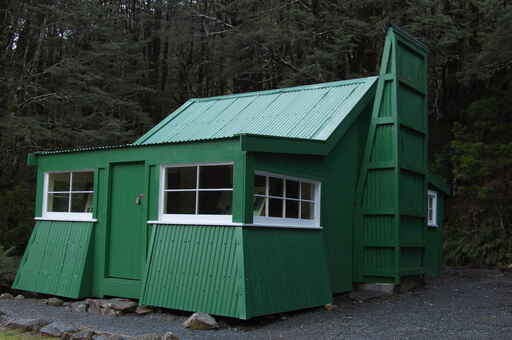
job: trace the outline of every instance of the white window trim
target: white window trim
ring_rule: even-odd
[[[432,190],[428,190],[427,197],[427,223],[429,227],[439,227],[438,223],[437,214],[438,197],[438,193],[437,192]],[[429,207],[428,206],[429,201],[431,196],[433,197],[432,202],[432,216],[431,214],[432,219],[429,219],[428,212]]]
[[[319,181],[296,177],[279,174],[263,171],[255,171],[254,176],[258,175],[284,179],[285,180],[292,180],[312,184],[314,189],[313,194],[314,195],[313,200],[290,199],[293,200],[309,202],[314,204],[314,219],[310,220],[299,218],[294,218],[257,216],[253,216],[253,221],[254,225],[264,226],[281,227],[313,228],[321,228],[320,223],[320,214],[321,210],[320,206],[321,188],[321,182]],[[267,182],[266,186],[267,194],[262,196],[256,194],[252,196],[267,197],[271,198],[274,196],[269,195],[268,190],[269,186]],[[285,201],[288,198],[282,197],[276,197]],[[283,214],[285,214],[286,204],[284,204],[283,210]],[[266,206],[268,212],[268,203]],[[282,195],[286,195],[284,191]]]
[[[42,213],[42,217],[36,217],[35,220],[44,220],[67,221],[83,221],[96,222],[97,220],[93,218],[93,213],[63,212],[48,212],[48,195],[49,175],[56,173],[67,173],[88,172],[92,172],[94,176],[95,169],[80,169],[78,170],[54,171],[49,171],[44,173],[44,183],[43,196]],[[90,191],[73,191],[75,193],[91,193],[95,194],[94,190]],[[70,178],[70,186],[72,184]],[[71,191],[66,191],[70,193]]]
[[[191,214],[164,214],[164,207],[165,179],[165,169],[176,167],[185,167],[216,166],[230,165],[233,166],[233,178],[234,176],[234,162],[222,162],[220,163],[185,163],[166,165],[161,165],[160,170],[159,197],[158,212],[159,220],[151,222],[166,224],[183,224],[190,225],[194,224],[205,225],[219,225],[232,223],[232,214],[226,215]],[[178,192],[179,191],[230,191],[234,192],[234,186],[233,188],[199,189],[200,188],[190,189],[173,189],[172,191]],[[199,170],[197,173],[196,186],[199,186]],[[196,212],[199,199],[197,196],[196,201]],[[233,179],[233,187],[234,185],[234,177]]]

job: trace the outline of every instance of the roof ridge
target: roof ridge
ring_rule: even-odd
[[[298,91],[320,89],[325,88],[329,88],[341,86],[347,86],[357,84],[365,83],[371,80],[377,76],[368,76],[370,77],[357,78],[328,82],[288,87],[264,90],[247,92],[229,94],[209,97],[199,97],[193,98],[195,101],[202,102],[217,100],[246,97],[253,96],[268,95],[280,93],[286,93]]]

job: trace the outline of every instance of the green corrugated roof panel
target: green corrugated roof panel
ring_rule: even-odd
[[[178,142],[232,137],[241,134],[249,134],[309,139],[325,141],[340,124],[356,105],[369,91],[376,81],[377,77],[364,78],[273,90],[190,100],[135,142],[134,144],[148,144]]]

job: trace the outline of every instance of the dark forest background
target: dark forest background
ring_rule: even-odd
[[[448,208],[445,246],[446,258],[449,264],[507,265],[512,261],[512,1],[502,0],[211,0],[0,0],[0,253],[22,253],[33,226],[35,170],[26,166],[26,154],[33,151],[83,145],[123,144],[131,142],[189,98],[290,86],[373,75],[377,73],[386,23],[396,23],[430,47],[429,82],[430,158],[432,171],[448,178],[454,193]]]

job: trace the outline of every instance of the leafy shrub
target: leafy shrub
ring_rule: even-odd
[[[0,285],[3,284],[10,285],[11,282],[14,281],[16,273],[19,263],[19,257],[13,256],[13,253],[15,248],[13,247],[6,250],[4,247],[0,246]]]

